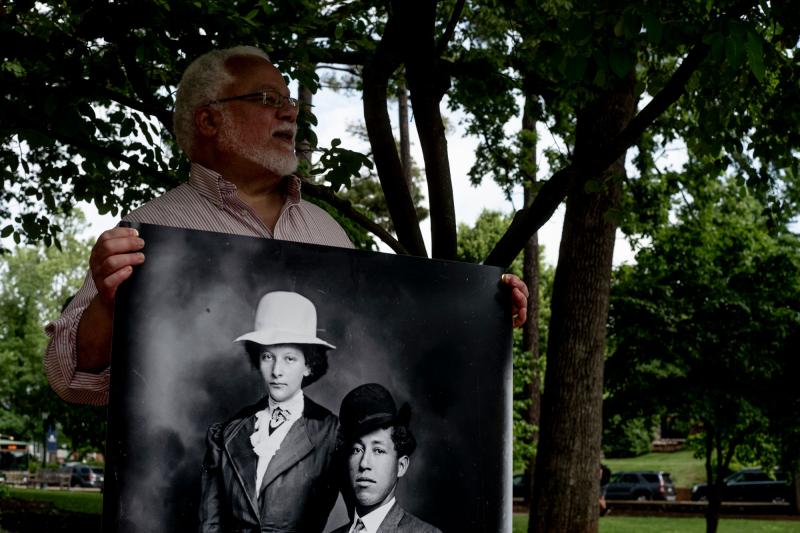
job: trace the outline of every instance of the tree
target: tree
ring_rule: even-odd
[[[43,366],[43,355],[47,340],[43,328],[46,323],[58,317],[63,304],[78,289],[85,273],[85,261],[90,248],[89,243],[76,237],[82,226],[82,217],[77,216],[65,225],[60,250],[54,247],[36,246],[17,246],[11,253],[0,256],[0,271],[3,281],[0,291],[0,372],[5,377],[0,384],[0,433],[15,435],[26,440],[41,442],[46,425],[59,426],[74,448],[104,450],[105,428],[105,410],[86,406],[69,405],[60,400],[48,385]]]
[[[13,199],[34,204],[1,230],[6,234],[53,237],[57,232],[40,213],[38,201],[54,212],[69,205],[69,194],[95,202],[103,210],[126,209],[177,182],[186,165],[174,151],[169,124],[170,95],[186,62],[211,47],[244,42],[263,44],[285,72],[313,92],[318,80],[308,65],[342,65],[361,75],[361,91],[373,158],[397,238],[335,194],[367,161],[338,145],[325,148],[320,168],[331,187],[307,187],[305,191],[385,241],[396,252],[427,255],[412,197],[394,141],[386,105],[389,83],[403,67],[424,157],[434,257],[453,259],[456,254],[456,227],[446,140],[440,108],[444,96],[467,111],[478,133],[486,137],[480,154],[490,159],[516,153],[504,148],[503,117],[515,113],[513,90],[540,104],[537,117],[563,138],[568,150],[551,158],[553,171],[485,258],[486,263],[507,266],[564,199],[568,202],[561,261],[555,283],[548,349],[550,384],[545,387],[541,422],[545,447],[537,457],[536,515],[530,525],[535,531],[596,530],[594,480],[600,446],[600,404],[611,251],[625,190],[634,180],[624,176],[623,158],[631,145],[639,147],[642,173],[637,179],[658,180],[653,154],[678,137],[691,149],[715,159],[720,167],[735,167],[754,174],[753,184],[774,191],[773,208],[785,200],[786,188],[773,187],[798,169],[791,150],[798,146],[797,11],[787,3],[735,2],[618,3],[596,0],[575,9],[565,0],[526,2],[403,0],[387,2],[245,1],[206,5],[190,1],[135,3],[16,3],[0,21],[0,34],[15,56],[4,57],[0,76],[11,97],[0,102],[5,119],[0,134],[4,176],[13,185],[0,202],[0,211]],[[564,435],[577,436],[579,446],[557,446]],[[650,207],[635,201],[628,204],[636,215]]]
[[[538,118],[563,137],[567,150],[550,158],[558,170],[544,183],[529,207],[521,211],[486,262],[504,265],[533,230],[567,197],[567,210],[555,282],[542,413],[542,442],[537,457],[534,497],[529,524],[531,531],[591,531],[597,528],[595,476],[599,458],[602,367],[605,349],[604,317],[607,311],[614,232],[621,218],[647,215],[652,207],[626,191],[637,192],[637,181],[667,184],[654,163],[655,155],[676,138],[682,138],[692,152],[705,155],[721,168],[740,166],[754,175],[752,186],[770,190],[781,180],[792,183],[796,165],[786,145],[797,146],[791,128],[779,127],[778,135],[765,118],[778,100],[796,117],[794,78],[797,68],[792,54],[782,50],[797,47],[797,17],[783,18],[784,6],[727,2],[704,6],[689,2],[655,7],[645,2],[636,4],[590,3],[577,10],[565,2],[543,2],[538,5],[497,3],[472,17],[490,31],[472,33],[467,58],[480,63],[488,73],[505,71],[491,68],[505,57],[519,74],[522,94],[544,104]],[[475,132],[483,135],[488,161],[475,170],[493,169],[494,178],[513,179],[513,149],[504,148],[502,123],[492,119],[506,110],[490,95],[510,85],[501,76],[483,75],[483,93],[467,78],[461,80],[471,98],[463,98],[475,118]],[[639,176],[625,176],[624,151],[635,143],[639,151]],[[652,98],[645,106],[643,101],[645,90]],[[715,97],[725,85],[725,98]],[[506,55],[495,53],[506,46]],[[754,136],[750,126],[762,132]]]
[[[611,353],[606,370],[611,410],[633,416],[679,412],[698,428],[697,451],[705,460],[709,491],[709,504],[706,516],[708,533],[717,531],[723,482],[734,456],[746,464],[757,460],[771,465],[780,458],[772,456],[783,436],[796,435],[800,425],[789,413],[800,401],[796,387],[786,387],[784,375],[796,369],[795,355],[788,355],[791,336],[800,333],[800,241],[783,223],[775,225],[764,213],[764,206],[741,185],[732,180],[712,182],[691,189],[692,202],[676,209],[677,223],[654,232],[652,244],[638,252],[636,265],[620,267],[616,275],[611,316]],[[784,448],[784,460],[796,464],[799,452]]]

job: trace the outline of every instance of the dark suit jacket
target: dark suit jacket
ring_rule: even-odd
[[[202,533],[231,532],[321,533],[338,494],[333,464],[338,419],[326,409],[305,397],[303,415],[293,424],[267,468],[259,493],[259,499],[255,498],[255,478],[258,458],[251,446],[250,437],[254,430],[255,413],[269,405],[266,397],[258,403],[245,408],[227,422],[214,424],[208,428],[207,447],[202,470],[202,493],[200,507],[200,529]]]
[[[442,533],[439,529],[407,512],[395,502],[378,529],[378,533]],[[352,522],[338,528],[330,533],[347,533],[352,524]]]

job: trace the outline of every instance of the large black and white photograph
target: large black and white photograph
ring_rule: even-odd
[[[116,299],[116,314],[127,318],[114,324],[108,451],[103,526],[104,532],[197,531],[244,531],[349,532],[361,518],[405,525],[400,531],[437,532],[511,532],[511,324],[509,297],[499,268],[140,224],[137,229],[147,243],[147,260],[121,288]]]

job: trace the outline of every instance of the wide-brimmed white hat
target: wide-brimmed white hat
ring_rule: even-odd
[[[235,342],[251,341],[263,345],[290,344],[309,344],[326,346],[335,349],[333,345],[317,337],[317,318],[315,306],[310,300],[297,293],[284,291],[266,293],[260,300],[256,312],[254,330],[235,339]]]

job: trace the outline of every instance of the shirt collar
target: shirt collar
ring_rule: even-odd
[[[196,190],[202,196],[208,199],[217,207],[221,207],[226,199],[233,195],[237,188],[233,183],[223,178],[221,174],[198,163],[192,162],[190,167],[189,186]],[[301,198],[301,179],[294,175],[285,176],[287,200],[285,204],[289,205],[298,204]]]
[[[270,396],[268,401],[269,405],[270,416],[275,407],[279,407],[286,412],[287,419],[292,420],[298,419],[302,414],[304,407],[304,396],[301,388],[293,397],[283,402],[277,402]]]
[[[373,510],[364,516],[359,518],[358,512],[355,511],[353,525],[354,526],[358,519],[360,518],[366,529],[364,533],[377,533],[378,529],[391,509],[395,502],[395,497],[393,496],[388,502]]]

